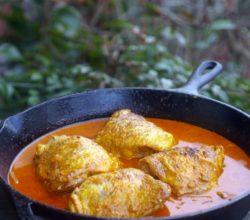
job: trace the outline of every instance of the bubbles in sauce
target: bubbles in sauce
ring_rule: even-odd
[[[218,186],[205,193],[197,195],[186,195],[178,198],[170,197],[165,203],[165,208],[159,210],[151,214],[151,216],[169,216],[185,214],[207,209],[232,199],[236,196],[250,190],[250,158],[238,146],[219,135],[210,131],[188,124],[180,122],[162,119],[153,119],[147,118],[154,123],[165,130],[172,133],[177,141],[179,146],[195,146],[201,143],[208,145],[223,145],[225,150],[225,167],[223,172],[219,179]],[[45,143],[54,135],[82,135],[89,138],[94,138],[99,130],[103,127],[107,119],[98,119],[68,126],[50,133],[40,138],[25,148],[17,157],[14,161],[9,176],[9,181],[12,186],[19,191],[29,197],[52,206],[63,209],[67,209],[69,196],[69,193],[54,193],[48,192],[36,175],[33,160],[35,149],[38,143]],[[124,167],[137,167],[138,159],[123,160]]]

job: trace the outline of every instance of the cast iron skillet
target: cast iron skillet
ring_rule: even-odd
[[[250,116],[242,111],[231,106],[209,98],[198,95],[198,89],[207,83],[218,75],[222,68],[218,62],[212,61],[204,61],[191,76],[187,84],[181,88],[174,90],[163,90],[139,88],[130,88],[100,89],[62,97],[48,101],[33,107],[23,112],[10,117],[3,121],[0,127],[0,182],[11,194],[19,215],[23,219],[40,219],[40,217],[48,219],[60,220],[96,219],[98,218],[78,215],[51,207],[30,199],[13,189],[7,182],[7,175],[12,162],[18,153],[28,144],[40,136],[48,132],[69,124],[96,118],[107,117],[116,110],[124,108],[128,108],[135,112],[148,117],[152,117],[170,119],[181,121],[196,125],[213,131],[227,138],[237,144],[250,156]],[[209,209],[186,215],[162,218],[158,219],[236,219],[238,220],[244,217],[250,208],[250,189],[247,193],[239,195],[231,201],[227,202]]]

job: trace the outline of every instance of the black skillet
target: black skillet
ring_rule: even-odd
[[[218,62],[212,61],[204,61],[196,70],[192,75],[186,85],[175,90],[163,90],[139,88],[128,88],[100,89],[62,97],[45,102],[6,119],[0,124],[0,184],[11,194],[18,213],[21,219],[41,219],[40,217],[48,219],[59,220],[98,219],[94,217],[77,215],[69,212],[51,207],[32,200],[14,190],[7,182],[7,177],[9,169],[13,160],[20,151],[28,144],[40,136],[46,133],[66,125],[81,121],[97,118],[107,117],[116,110],[124,108],[128,108],[137,113],[150,117],[171,119],[185,122],[199,126],[215,132],[234,142],[238,145],[250,156],[250,116],[242,111],[234,107],[215,100],[198,95],[198,90],[218,75],[222,68]],[[163,219],[242,219],[250,209],[250,189],[247,193],[239,195],[232,200],[215,207],[187,215],[162,218]]]

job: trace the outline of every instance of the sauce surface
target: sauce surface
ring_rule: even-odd
[[[165,203],[165,207],[151,214],[151,216],[169,216],[185,214],[207,209],[232,199],[236,196],[250,190],[250,157],[236,145],[223,137],[215,133],[186,123],[169,120],[146,118],[150,121],[167,131],[173,134],[179,146],[194,146],[201,143],[208,145],[223,145],[225,152],[225,164],[224,171],[220,177],[217,186],[208,192],[197,195],[187,195],[177,198],[170,197]],[[33,199],[61,209],[67,209],[69,196],[69,193],[54,193],[48,192],[40,180],[36,175],[33,160],[36,146],[41,143],[45,143],[54,135],[82,135],[89,138],[95,138],[96,134],[106,123],[107,119],[98,119],[71,125],[52,132],[38,139],[25,148],[17,157],[14,161],[9,174],[9,181],[12,186],[20,192]],[[124,167],[137,167],[138,159],[122,160]]]

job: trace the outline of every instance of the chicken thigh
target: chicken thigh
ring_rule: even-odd
[[[37,147],[35,157],[34,159],[36,168],[37,175],[39,176],[47,187],[49,191],[68,191],[72,190],[77,186],[83,182],[88,176],[99,173],[106,172],[114,170],[119,167],[119,163],[117,159],[108,154],[102,147],[93,141],[87,138],[80,136],[69,136],[63,135],[61,136],[55,136],[46,144],[39,144]]]
[[[164,182],[169,184],[171,186],[173,194],[178,196],[189,193],[199,193],[210,189],[217,184],[217,181],[223,170],[224,162],[224,151],[222,146],[201,146],[197,148],[185,147],[179,147],[173,148],[165,152],[162,152],[151,155],[144,158],[139,161],[139,167],[144,171],[159,179]]]
[[[123,109],[115,112],[111,117],[105,126],[98,134],[96,138],[96,142],[102,146],[108,151],[116,155],[126,159],[136,158],[140,158],[150,154],[168,149],[173,145],[174,141],[173,135],[167,132],[148,121],[143,117],[134,113],[127,109]]]
[[[153,178],[150,175],[146,174],[140,170],[132,168],[127,168],[116,171],[112,173],[100,174],[89,177],[79,188],[75,189],[71,195],[69,206],[70,210],[76,213],[105,217],[140,217],[148,215],[152,212],[162,207],[166,199],[170,193],[170,188],[167,184]]]

